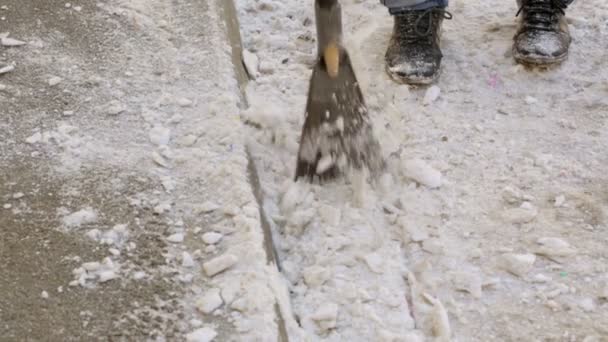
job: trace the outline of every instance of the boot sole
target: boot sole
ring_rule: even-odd
[[[439,71],[431,77],[402,77],[395,73],[391,72],[390,68],[386,64],[385,71],[392,80],[397,83],[400,84],[419,86],[423,86],[432,84],[438,79],[440,75]]]
[[[561,56],[548,58],[543,58],[527,56],[519,53],[513,48],[513,54],[514,58],[518,63],[531,66],[552,66],[561,63],[567,59],[568,55],[567,53]]]

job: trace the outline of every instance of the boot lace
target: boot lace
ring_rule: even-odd
[[[434,37],[438,32],[439,19],[445,19],[450,20],[454,16],[443,8],[434,7],[423,11],[408,11],[398,14],[403,17],[403,20],[398,21],[398,31],[410,42],[432,42]]]
[[[524,16],[524,26],[533,29],[549,31],[553,30],[553,26],[557,23],[558,18],[558,14],[565,15],[565,10],[567,7],[563,0],[524,0],[516,15],[519,16],[522,12]]]

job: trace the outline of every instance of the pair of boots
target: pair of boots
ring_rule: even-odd
[[[410,84],[429,84],[438,78],[442,56],[440,48],[440,33],[442,21],[446,19],[451,19],[451,14],[441,7],[436,7],[424,10],[408,10],[395,13],[393,34],[385,57],[387,70],[390,76],[398,82]],[[569,46],[571,41],[565,16],[565,10],[567,6],[562,0],[523,0],[518,13],[520,20],[513,46],[513,55],[517,62],[525,64],[540,65],[549,65],[563,61],[567,57]]]

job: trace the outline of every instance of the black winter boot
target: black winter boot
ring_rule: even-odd
[[[520,63],[538,65],[546,65],[560,62],[567,58],[571,38],[569,32],[568,25],[565,18],[565,10],[568,6],[561,0],[521,0],[521,6],[517,14],[521,16],[517,32],[514,38],[513,54],[515,59]]]
[[[393,33],[385,56],[387,72],[392,78],[398,82],[410,84],[430,84],[439,76],[442,54],[440,47],[440,32],[443,19],[451,19],[452,15],[443,8],[435,7],[427,10],[405,11],[394,15],[394,24]]]

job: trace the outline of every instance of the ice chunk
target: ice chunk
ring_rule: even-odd
[[[62,82],[63,79],[62,78],[57,76],[52,76],[48,81],[49,86],[55,86]]]
[[[210,342],[214,340],[217,335],[217,332],[210,328],[206,327],[204,328],[200,328],[186,335],[186,341],[189,342]]]
[[[168,128],[160,126],[154,126],[149,132],[149,137],[151,142],[154,144],[159,146],[166,145],[169,143],[171,136],[171,130]]]
[[[500,260],[500,266],[507,271],[517,276],[522,277],[529,272],[532,268],[537,257],[533,254],[517,254],[509,253],[503,255]]]
[[[203,268],[205,272],[208,276],[213,276],[218,274],[230,268],[235,265],[238,261],[237,257],[231,254],[226,254],[215,258],[203,264]]]
[[[172,243],[180,243],[184,241],[184,234],[182,233],[176,233],[167,237],[167,241],[171,242]]]
[[[202,239],[206,244],[211,245],[217,244],[222,238],[223,236],[222,234],[215,232],[208,232],[202,235]]]
[[[536,254],[543,255],[550,257],[563,257],[570,256],[577,253],[576,249],[567,242],[559,238],[551,237],[542,237],[537,240],[538,247],[535,252]]]
[[[212,313],[214,311],[222,305],[223,301],[220,294],[220,290],[216,288],[207,291],[202,297],[197,300],[196,305],[197,309],[203,313],[208,314]]]
[[[436,101],[439,97],[441,93],[441,89],[437,86],[433,85],[426,90],[425,95],[423,101],[423,105],[427,106],[431,104]]]
[[[405,160],[402,165],[405,176],[431,189],[438,188],[442,185],[442,176],[440,172],[432,167],[424,161],[419,159]]]
[[[65,226],[70,227],[78,227],[84,224],[88,224],[97,221],[98,215],[96,211],[89,207],[87,207],[63,217],[62,221]]]

